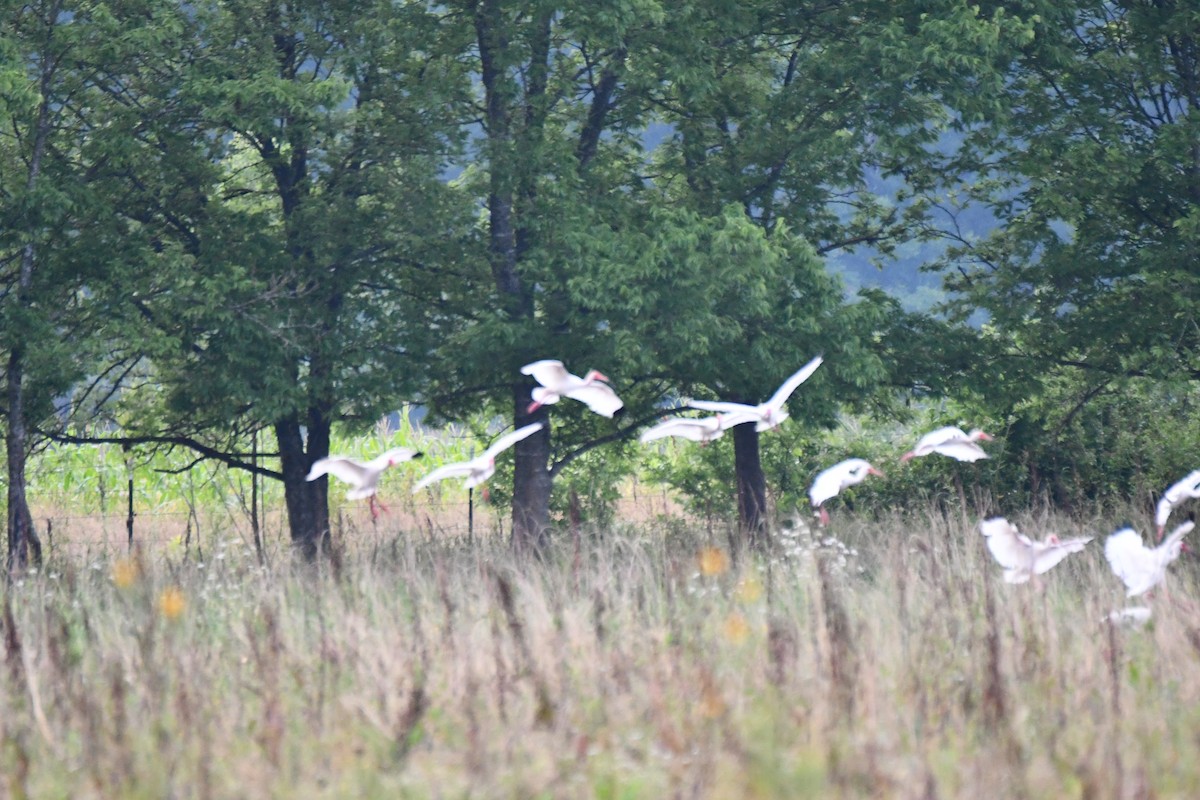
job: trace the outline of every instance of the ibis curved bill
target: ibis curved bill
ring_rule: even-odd
[[[1061,540],[1053,534],[1040,542],[1034,541],[1002,516],[980,521],[980,531],[987,540],[987,546],[993,557],[1004,569],[1005,582],[1014,584],[1028,582],[1031,577],[1047,572],[1072,553],[1080,552],[1094,537],[1079,537]]]
[[[495,473],[495,458],[500,453],[543,428],[544,422],[536,422],[511,432],[499,438],[481,455],[468,461],[452,463],[436,468],[415,484],[413,491],[415,493],[434,482],[449,478],[465,477],[464,488],[471,488],[484,482]]]
[[[527,413],[532,413],[542,406],[557,403],[563,396],[585,403],[594,413],[611,418],[625,405],[607,382],[609,378],[596,370],[591,370],[582,378],[569,372],[560,360],[540,360],[521,367],[521,374],[532,376],[541,386],[534,388],[532,392],[533,402],[527,407]]]
[[[828,524],[829,520],[828,511],[823,507],[824,502],[839,494],[842,489],[860,483],[870,475],[884,476],[881,472],[864,459],[858,458],[851,458],[838,463],[820,472],[813,481],[809,490],[810,503],[818,512],[821,524]]]
[[[987,453],[975,443],[982,441],[991,441],[993,437],[981,430],[975,429],[968,433],[955,426],[947,426],[932,431],[921,437],[915,448],[902,455],[900,461],[904,462],[915,457],[923,457],[934,452],[960,461],[972,462],[989,457]]]
[[[423,453],[407,448],[393,448],[367,462],[361,462],[348,457],[332,456],[320,459],[313,464],[305,480],[312,481],[326,475],[331,475],[352,486],[345,496],[351,500],[369,498],[372,517],[378,517],[377,507],[388,510],[376,497],[380,477],[385,470],[397,464],[421,457]]]
[[[756,422],[756,430],[761,432],[772,429],[787,419],[789,415],[784,406],[794,391],[810,377],[823,364],[823,357],[817,356],[783,382],[773,395],[765,402],[756,406],[740,403],[721,401],[689,400],[686,405],[692,408],[709,411],[744,415]]]

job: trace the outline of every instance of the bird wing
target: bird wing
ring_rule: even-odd
[[[789,418],[788,411],[780,409],[774,415],[771,421],[761,420],[756,424],[756,431],[761,432],[767,431],[776,427]]]
[[[719,429],[723,431],[745,423],[758,421],[760,417],[757,413],[753,413],[744,411],[726,411],[713,418],[705,418],[718,420]]]
[[[843,489],[860,483],[871,474],[883,475],[864,459],[858,458],[849,458],[829,468],[818,475],[810,488],[810,499],[814,507],[818,507],[826,500],[838,494]]]
[[[1125,528],[1109,536],[1105,544],[1105,555],[1115,575],[1125,583],[1130,597],[1145,591],[1154,586],[1157,561],[1152,551],[1145,547],[1140,535],[1130,528]]]
[[[327,474],[332,475],[342,481],[355,486],[360,486],[367,478],[369,471],[365,465],[350,458],[338,456],[331,456],[315,461],[306,477],[309,482]]]
[[[1155,518],[1156,525],[1160,528],[1165,527],[1175,503],[1171,498],[1168,489],[1168,493],[1161,497],[1157,504]]]
[[[782,407],[794,391],[812,375],[823,362],[823,356],[817,356],[811,360],[799,370],[783,382],[777,390],[765,404],[777,409]]]
[[[720,413],[743,415],[747,417],[743,421],[759,420],[763,417],[756,407],[740,403],[721,401],[689,400],[684,405],[689,408],[711,411]]]
[[[1179,557],[1181,549],[1181,542],[1184,536],[1194,528],[1194,522],[1189,520],[1179,525],[1152,551],[1164,567]]]
[[[809,490],[810,501],[813,507],[819,507],[827,500],[837,495],[842,487],[843,472],[842,465],[838,464],[819,473],[815,478]]]
[[[573,375],[567,371],[563,363],[558,360],[540,360],[523,366],[520,370],[522,374],[531,376],[545,387],[558,388],[567,383]]]
[[[625,405],[623,403],[611,387],[603,383],[595,382],[565,391],[566,396],[585,403],[592,411],[602,416],[610,418]]]
[[[960,461],[971,462],[988,458],[988,454],[975,443],[968,440],[951,440],[933,447],[932,451]]]
[[[544,422],[536,422],[513,431],[493,442],[486,450],[481,458],[486,460],[494,457],[503,451],[540,430],[544,426]]]
[[[980,521],[980,531],[986,538],[986,544],[993,557],[1001,567],[1011,570],[1027,570],[1031,562],[1031,552],[1028,540],[1021,536],[1016,526],[1012,525],[1006,518],[996,517]]]
[[[365,465],[366,468],[381,471],[387,468],[389,464],[405,462],[417,457],[421,454],[417,451],[409,448],[393,448],[385,452],[373,459]]]
[[[1051,543],[1041,543],[1035,545],[1033,571],[1037,574],[1042,574],[1053,568],[1070,554],[1082,551],[1087,543],[1091,541],[1093,537],[1080,537]]]
[[[968,435],[960,428],[953,426],[947,426],[931,431],[920,438],[913,451],[922,454],[930,452],[935,448],[948,442],[957,440],[970,441]]]
[[[1159,501],[1156,511],[1156,524],[1161,527],[1165,525],[1172,509],[1186,499],[1200,497],[1200,470],[1196,470],[1170,486]]]
[[[447,464],[437,468],[430,472],[414,485],[413,493],[435,482],[449,478],[458,477],[471,474],[475,466],[473,461]]]
[[[704,425],[705,420],[683,419],[671,419],[662,422],[644,431],[638,439],[643,443],[671,436],[675,436],[695,441],[703,441],[721,436],[722,432],[719,426]]]

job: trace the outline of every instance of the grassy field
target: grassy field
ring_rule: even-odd
[[[1116,629],[1101,621],[1126,599],[1103,559],[1101,539],[1048,575],[1042,587],[1004,585],[971,520],[932,515],[867,522],[843,516],[814,539],[803,525],[777,530],[775,553],[732,560],[718,538],[667,520],[562,541],[544,563],[514,562],[501,541],[447,542],[397,531],[378,531],[370,545],[345,536],[335,557],[309,568],[278,557],[262,567],[239,535],[208,545],[201,560],[162,548],[127,557],[84,558],[66,552],[6,590],[0,693],[0,769],[6,796],[94,798],[260,797],[567,798],[972,797],[1196,797],[1200,789],[1200,637],[1195,570],[1184,562],[1170,575],[1169,594],[1153,597],[1154,620],[1143,629]],[[1030,531],[1079,534],[1079,523],[1017,517]]]

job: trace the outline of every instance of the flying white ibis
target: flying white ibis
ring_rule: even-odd
[[[721,437],[725,430],[742,423],[754,421],[756,417],[745,414],[732,413],[734,414],[719,414],[711,417],[699,418],[676,418],[668,419],[644,431],[638,439],[643,443],[667,437],[675,436],[704,444]]]
[[[532,390],[533,402],[527,407],[527,413],[531,413],[541,406],[557,403],[560,398],[565,396],[585,403],[591,411],[611,419],[624,405],[613,389],[607,384],[608,377],[596,370],[591,370],[582,378],[567,371],[560,360],[540,360],[521,367],[522,374],[531,376],[542,385]]]
[[[901,456],[901,462],[935,453],[941,454],[960,461],[973,462],[980,459],[988,458],[987,453],[975,443],[981,441],[990,441],[993,437],[979,429],[972,430],[969,434],[957,427],[947,426],[927,433],[918,442],[915,448]]]
[[[495,473],[495,458],[498,454],[540,430],[544,426],[544,422],[536,422],[513,431],[495,441],[482,455],[467,461],[447,464],[435,469],[419,481],[414,487],[414,493],[434,482],[453,477],[467,477],[463,485],[467,488],[471,488],[484,482]]]
[[[1031,577],[1045,573],[1066,558],[1069,554],[1082,551],[1084,547],[1094,537],[1080,537],[1062,540],[1052,534],[1043,541],[1037,542],[1019,531],[1017,527],[1001,516],[980,521],[980,529],[987,542],[987,546],[993,557],[1004,569],[1004,581],[1014,584],[1028,582]]]
[[[1156,510],[1157,539],[1161,541],[1169,516],[1175,507],[1188,499],[1200,498],[1200,470],[1195,470],[1168,488],[1158,503]]]
[[[818,512],[821,524],[829,524],[829,514],[822,504],[827,500],[839,494],[842,489],[860,483],[870,475],[876,475],[882,477],[883,473],[878,470],[867,461],[860,458],[851,458],[826,469],[818,474],[811,485],[809,492],[811,504]]]
[[[1141,536],[1129,526],[1111,534],[1105,544],[1105,555],[1115,575],[1121,579],[1127,588],[1127,596],[1132,597],[1148,591],[1163,581],[1167,566],[1178,558],[1183,548],[1183,537],[1194,528],[1194,523],[1190,520],[1176,527],[1165,540],[1155,548],[1149,548],[1144,545]]]
[[[339,456],[331,456],[317,460],[312,466],[306,477],[307,481],[313,481],[324,475],[332,475],[352,486],[345,496],[351,500],[369,498],[372,517],[378,518],[378,508],[387,509],[376,497],[379,479],[385,470],[400,463],[420,457],[423,453],[407,448],[393,448],[365,463],[351,458]]]
[[[687,402],[688,407],[704,410],[734,414],[743,414],[756,421],[756,431],[765,431],[775,427],[787,419],[789,415],[784,406],[796,389],[810,377],[823,362],[823,357],[817,356],[788,378],[767,401],[756,406],[740,403],[721,401],[691,400]]]

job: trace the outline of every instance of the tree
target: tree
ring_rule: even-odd
[[[365,2],[337,5],[261,1],[234,5],[194,4],[178,38],[160,53],[165,72],[137,101],[163,111],[142,125],[145,151],[127,175],[137,200],[125,214],[153,234],[163,258],[126,295],[125,318],[139,320],[140,330],[128,342],[160,390],[150,404],[132,395],[121,419],[135,439],[198,446],[201,455],[282,479],[292,541],[310,559],[328,539],[327,480],[306,481],[312,463],[328,454],[331,428],[337,420],[366,425],[419,391],[439,306],[434,282],[447,276],[439,271],[455,254],[468,218],[440,176],[456,146],[445,111],[462,81],[456,64],[432,54],[438,21],[424,5]],[[266,427],[275,435],[279,471],[250,466],[238,452],[239,434]]]
[[[5,4],[0,8],[0,163],[5,178],[0,189],[0,348],[4,355],[4,415],[6,426],[8,569],[17,571],[40,552],[26,496],[25,464],[45,425],[53,420],[69,390],[87,375],[99,373],[97,344],[108,310],[98,289],[127,259],[119,244],[122,232],[112,221],[109,207],[115,200],[108,167],[117,143],[108,128],[112,107],[101,90],[95,64],[105,58],[107,74],[118,74],[130,66],[145,22],[138,19],[118,31],[102,13],[98,19],[89,3],[49,0],[45,2]]]
[[[519,376],[519,366],[539,358],[562,357],[570,366],[609,352],[618,323],[589,313],[590,298],[581,298],[570,283],[579,264],[601,256],[607,231],[624,226],[638,179],[640,145],[636,135],[645,120],[637,84],[629,80],[629,58],[644,31],[661,20],[662,10],[655,2],[504,4],[496,0],[450,3],[450,17],[471,23],[470,55],[481,95],[466,117],[469,127],[479,126],[478,169],[463,185],[482,199],[486,208],[486,257],[491,279],[470,304],[462,331],[448,340],[458,369],[447,377],[443,408],[463,403],[462,387],[504,388],[515,427],[548,417],[545,407],[529,415],[532,382]],[[552,475],[550,427],[514,447],[513,544],[519,550],[536,550],[547,542]]]
[[[781,227],[771,236],[746,216],[740,206],[730,205],[714,217],[664,203],[651,207],[638,231],[625,231],[619,257],[582,268],[575,280],[593,299],[591,309],[607,316],[622,314],[627,321],[618,337],[628,366],[658,377],[678,395],[696,390],[716,393],[721,399],[756,404],[768,398],[783,380],[816,354],[826,354],[840,374],[846,362],[863,362],[859,332],[869,328],[869,305],[844,306],[837,281],[830,277],[810,246]],[[733,428],[739,517],[747,534],[759,545],[767,515],[766,481],[758,454],[758,432],[749,424]],[[809,424],[831,423],[839,403],[835,381],[815,376],[797,391],[793,408],[804,407],[802,418]]]
[[[879,335],[896,309],[870,292],[842,308],[839,285],[825,276],[819,257],[856,248],[871,248],[882,260],[900,244],[929,235],[928,202],[907,202],[903,176],[922,177],[941,130],[952,121],[943,98],[965,89],[928,76],[944,64],[927,64],[926,53],[934,45],[952,64],[957,56],[991,79],[984,62],[991,37],[1008,35],[1003,15],[981,19],[974,10],[951,7],[924,14],[907,5],[852,1],[813,5],[765,1],[731,6],[697,6],[673,17],[661,34],[661,70],[674,78],[654,99],[673,134],[659,152],[657,172],[665,197],[694,209],[712,224],[732,207],[758,228],[775,253],[775,273],[764,281],[771,302],[748,314],[745,305],[721,303],[719,314],[738,330],[737,345],[711,349],[697,371],[690,363],[675,366],[682,381],[690,368],[697,387],[730,399],[759,403],[786,376],[818,352],[826,354],[826,365],[791,401],[811,425],[830,421],[839,400],[854,405],[893,376]],[[766,490],[754,427],[742,424],[733,432],[741,525],[754,539],[762,536]],[[881,176],[901,181],[891,197],[880,193]]]
[[[21,139],[4,141],[5,174],[24,174],[20,189],[5,188],[4,207],[11,222],[3,228],[18,234],[5,243],[5,263],[16,267],[4,274],[4,347],[8,355],[4,373],[6,392],[7,522],[8,543],[7,562],[9,573],[24,567],[37,541],[25,493],[25,464],[30,446],[28,430],[30,333],[46,325],[45,315],[33,313],[35,277],[40,277],[38,251],[44,231],[37,216],[40,209],[36,193],[44,185],[43,165],[49,140],[54,131],[53,113],[55,74],[62,54],[54,33],[59,25],[59,5],[55,2],[48,7],[20,8],[25,13],[9,15],[19,10],[4,8],[5,40],[20,43],[9,51],[0,78],[5,90],[4,127],[17,131]],[[23,60],[28,60],[31,74],[22,74]]]
[[[1004,113],[994,114],[990,124],[969,127],[956,171],[967,178],[958,190],[964,201],[985,204],[1001,223],[982,241],[963,240],[945,259],[947,286],[961,296],[955,307],[962,316],[984,312],[998,357],[987,364],[997,391],[992,403],[999,413],[1014,413],[1052,438],[1063,437],[1084,407],[1127,389],[1128,380],[1174,384],[1185,399],[1200,378],[1200,330],[1195,323],[1200,290],[1195,264],[1200,242],[1200,137],[1193,119],[1200,93],[1200,18],[1186,2],[1080,2],[1024,4],[1021,11],[1036,23],[1034,36],[1007,63]],[[1030,419],[1029,399],[1057,397],[1043,409],[1056,419]],[[1023,445],[1030,452],[1057,444],[1030,440]]]

